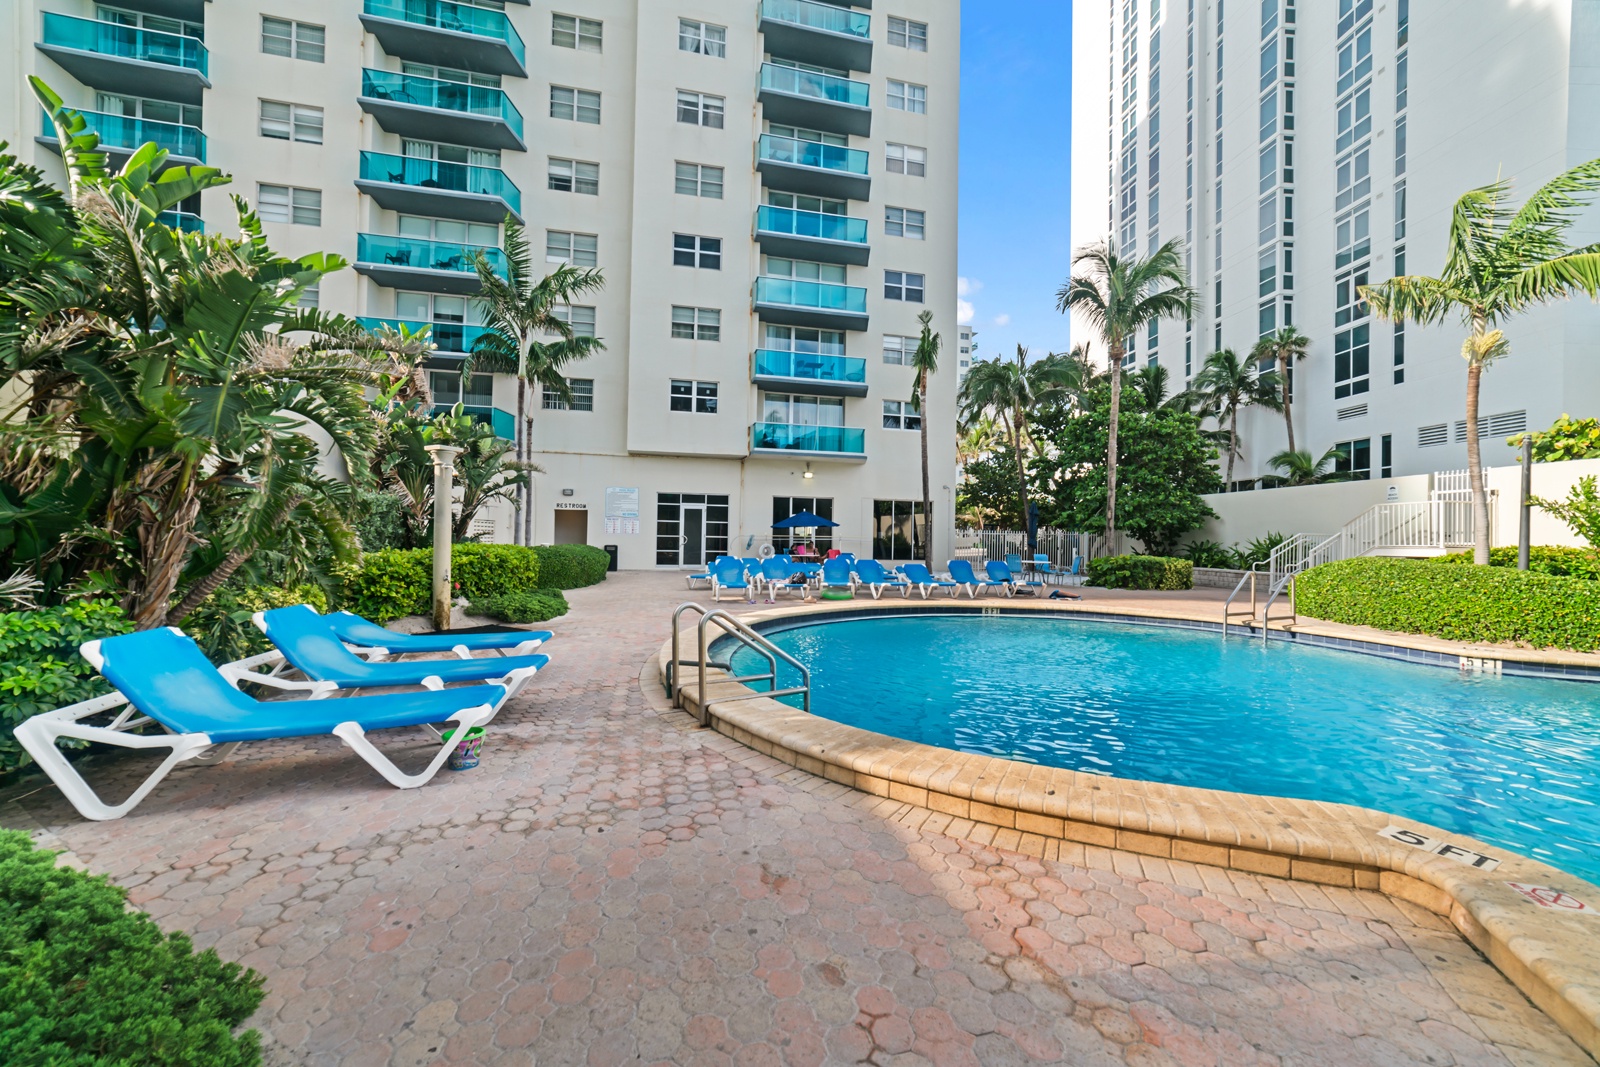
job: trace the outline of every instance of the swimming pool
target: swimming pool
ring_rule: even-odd
[[[1267,644],[1171,627],[1104,623],[1053,616],[1032,618],[967,614],[819,621],[770,631],[768,637],[812,670],[812,712],[830,720],[925,744],[1116,777],[1258,794],[1340,802],[1374,808],[1482,839],[1600,883],[1600,684],[1474,674],[1280,641]],[[738,673],[756,673],[754,655],[742,650],[733,660]]]

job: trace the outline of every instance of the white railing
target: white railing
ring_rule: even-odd
[[[952,557],[978,562],[990,560],[1004,561],[1008,553],[1030,558],[1035,553],[1045,554],[1053,566],[1069,568],[1074,558],[1090,559],[1125,553],[1128,549],[1127,538],[1119,531],[1109,545],[1103,534],[1072,531],[1049,527],[1040,527],[1035,531],[1035,548],[1028,548],[1029,540],[1026,531],[1012,530],[960,528],[952,531]]]
[[[1299,533],[1289,538],[1272,551],[1267,562],[1267,571],[1269,575],[1269,583],[1274,585],[1286,574],[1301,572],[1313,564],[1307,563],[1313,551],[1330,539],[1326,534]]]

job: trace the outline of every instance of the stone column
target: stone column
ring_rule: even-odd
[[[452,597],[451,556],[452,544],[453,463],[461,448],[449,445],[426,446],[426,451],[433,457],[434,471],[433,557],[432,612],[435,629],[441,631],[449,630],[451,621]]]

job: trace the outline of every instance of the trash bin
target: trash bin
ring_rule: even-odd
[[[609,556],[608,572],[617,572],[619,568],[618,559],[619,547],[614,544],[609,544],[604,546],[604,550]]]

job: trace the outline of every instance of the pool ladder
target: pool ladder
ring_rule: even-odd
[[[699,720],[704,725],[710,722],[709,711],[712,705],[743,700],[798,695],[803,697],[803,711],[811,711],[811,682],[808,668],[746,624],[722,609],[708,609],[695,601],[680,604],[672,616],[671,656],[665,671],[665,685],[674,707],[682,708],[683,681],[681,667],[698,667]],[[731,657],[726,661],[711,660],[708,631],[713,624],[741,645],[757,653],[767,662],[767,673],[732,677]],[[726,671],[731,676],[720,680],[734,683],[769,682],[771,689],[706,701],[708,667]],[[681,617],[691,610],[701,615],[697,628],[698,657],[692,661],[681,658]],[[798,669],[801,676],[801,686],[777,689],[778,659]]]
[[[1240,579],[1225,603],[1221,634],[1226,640],[1230,623],[1236,617],[1243,618],[1246,626],[1260,625],[1263,645],[1269,640],[1271,612],[1275,602],[1287,591],[1288,595],[1289,614],[1286,621],[1292,624],[1297,621],[1296,598],[1296,571],[1292,570],[1280,576],[1270,584],[1258,621],[1257,602],[1258,577],[1263,573],[1262,569],[1263,564],[1258,562]],[[1248,609],[1233,607],[1234,603],[1248,582],[1250,589],[1250,601]],[[1271,571],[1266,571],[1267,576],[1271,579]]]

